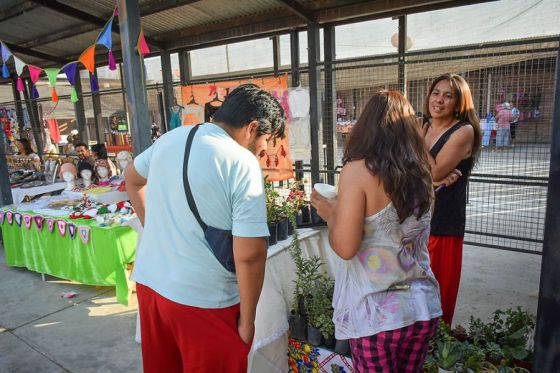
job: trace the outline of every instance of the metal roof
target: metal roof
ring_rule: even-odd
[[[194,49],[204,46],[235,41],[288,31],[292,29],[305,27],[307,22],[332,23],[349,22],[366,18],[384,17],[483,2],[487,0],[395,0],[391,1],[377,0],[371,1],[353,0],[140,0],[139,4],[143,29],[151,49],[155,52],[161,49],[175,50],[183,48]],[[0,40],[6,42],[13,52],[28,63],[43,67],[51,65],[59,66],[63,63],[77,59],[82,51],[92,44],[106,21],[111,17],[115,4],[115,0],[1,0],[0,5]],[[113,37],[115,56],[119,56],[119,37]],[[118,33],[118,26],[114,25],[113,31]]]

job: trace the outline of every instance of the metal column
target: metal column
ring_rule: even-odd
[[[323,111],[323,147],[326,147],[326,158],[325,160],[327,172],[327,182],[333,186],[335,182],[334,168],[335,166],[335,143],[336,139],[335,134],[337,116],[336,111],[336,88],[335,75],[333,71],[335,58],[335,27],[327,24],[324,28],[324,51],[325,65],[324,69],[325,89],[325,101]]]
[[[105,140],[104,135],[104,126],[102,120],[102,114],[100,96],[99,92],[92,92],[92,101],[94,121],[95,123],[96,139],[98,143],[104,143]],[[97,79],[97,70],[95,67],[94,73]]]
[[[23,131],[24,126],[23,111],[20,92],[17,89],[17,81],[16,79],[12,79],[12,87],[14,100],[16,111],[16,119],[17,119],[20,136]]]
[[[321,102],[320,75],[320,70],[319,66],[320,58],[320,49],[319,24],[316,22],[309,22],[307,25],[308,49],[308,58],[310,102],[310,128],[311,150],[311,177],[312,185],[320,181],[319,172],[319,131],[321,127],[321,119],[322,115]]]
[[[33,136],[34,137],[38,155],[42,158],[43,152],[43,142],[41,126],[39,115],[37,108],[36,102],[31,99],[32,95],[33,85],[32,81],[29,78],[24,80],[25,84],[24,95],[29,116],[31,124]]]
[[[0,206],[9,205],[13,203],[12,196],[11,187],[9,179],[9,172],[7,164],[5,149],[5,138],[4,131],[0,131]],[[0,233],[0,239],[1,237],[1,231]]]
[[[190,84],[192,73],[191,67],[190,52],[186,50],[181,50],[178,54],[180,74],[180,79],[181,85],[186,85]]]
[[[77,69],[75,83],[74,88],[76,89],[79,99],[74,104],[75,116],[79,134],[80,141],[84,143],[89,144],[90,136],[85,116],[84,101],[81,78],[79,69]]]
[[[279,35],[278,37],[278,35],[271,37],[273,45],[273,65],[274,75],[275,77],[279,76],[279,69],[281,64]]]
[[[127,122],[132,133],[133,148],[133,152],[136,156],[146,149],[151,145],[151,126],[147,100],[143,61],[137,49],[137,44],[141,28],[138,1],[134,0],[118,0],[119,16],[119,23],[121,42],[123,57],[123,65],[126,90],[126,100]]]
[[[162,131],[167,132],[170,128],[170,113],[167,108],[171,107],[174,103],[173,77],[172,72],[170,55],[170,51],[163,50],[161,53],[161,61],[163,80],[163,106],[166,120],[165,123],[162,123]]]
[[[291,83],[292,87],[296,87],[300,85],[300,65],[299,42],[299,34],[297,30],[290,30],[290,45],[291,67]]]
[[[406,77],[405,53],[406,51],[407,27],[407,16],[398,16],[398,29],[399,33],[398,54],[399,54],[398,61],[398,86],[400,91],[402,92],[404,96],[407,96]]]
[[[558,314],[560,310],[560,277],[557,272],[560,267],[560,252],[557,247],[560,240],[560,192],[560,147],[560,48],[556,60],[556,71],[555,92],[552,134],[551,138],[550,167],[545,220],[543,250],[540,283],[535,340],[535,350],[534,371],[540,373],[557,372],[560,365],[560,318]]]

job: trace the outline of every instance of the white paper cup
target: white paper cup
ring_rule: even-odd
[[[336,187],[328,184],[320,183],[316,183],[313,188],[321,195],[326,198],[334,198],[337,196],[337,192]]]

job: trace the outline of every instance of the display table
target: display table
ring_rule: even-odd
[[[78,219],[74,220],[37,214],[30,211],[17,211],[14,206],[4,206],[3,210],[2,229],[6,264],[10,266],[24,267],[30,270],[89,285],[104,286],[115,286],[118,303],[127,305],[129,292],[126,270],[126,265],[134,261],[137,237],[137,233],[129,227],[117,226],[99,227],[94,220]],[[12,224],[8,220],[8,212],[21,214],[18,225],[16,217],[12,216]],[[54,219],[54,226],[51,231],[48,223],[49,219]],[[26,216],[31,217],[31,224],[25,224],[30,221]]]
[[[51,184],[36,187],[28,188],[12,188],[12,198],[14,204],[18,204],[22,202],[26,196],[32,197],[43,194],[47,193],[51,193],[57,191],[65,189],[66,186],[66,182],[59,182]]]
[[[269,248],[263,287],[257,307],[255,326],[255,335],[251,352],[249,358],[249,371],[254,373],[267,372],[288,372],[288,320],[294,288],[295,272],[295,265],[288,251],[291,241],[291,237],[274,245]],[[304,258],[316,255],[320,257],[331,277],[337,264],[341,260],[331,249],[328,240],[328,230],[324,228],[307,228],[298,230],[300,242]]]

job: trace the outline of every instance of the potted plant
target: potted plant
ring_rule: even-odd
[[[307,298],[311,297],[311,290],[315,282],[321,275],[319,270],[322,264],[319,257],[315,256],[308,258],[303,258],[298,234],[297,230],[294,230],[291,243],[289,248],[289,252],[296,266],[296,273],[295,286],[292,301],[292,307],[289,318],[290,334],[293,338],[301,340],[306,340],[307,330],[307,314],[305,306]],[[296,220],[293,216],[291,220]]]
[[[289,221],[288,228],[288,235],[292,235],[294,228],[302,224],[302,214],[303,216],[302,207],[304,204],[305,193],[303,189],[303,184],[296,181],[290,185],[290,191],[283,204],[286,215]],[[293,222],[291,218],[293,216],[295,218]]]
[[[281,208],[278,206],[277,201],[279,197],[278,191],[274,189],[272,183],[268,182],[265,176],[265,195],[267,215],[267,222],[270,234],[269,239],[269,246],[276,244],[277,240],[277,233],[278,229],[277,225],[280,220],[281,214]]]
[[[310,296],[305,298],[305,302],[308,320],[308,340],[312,345],[320,346],[323,340],[333,336],[334,332],[334,325],[332,320],[333,314],[332,301],[334,290],[334,281],[324,274],[315,280],[313,288],[311,289]]]

